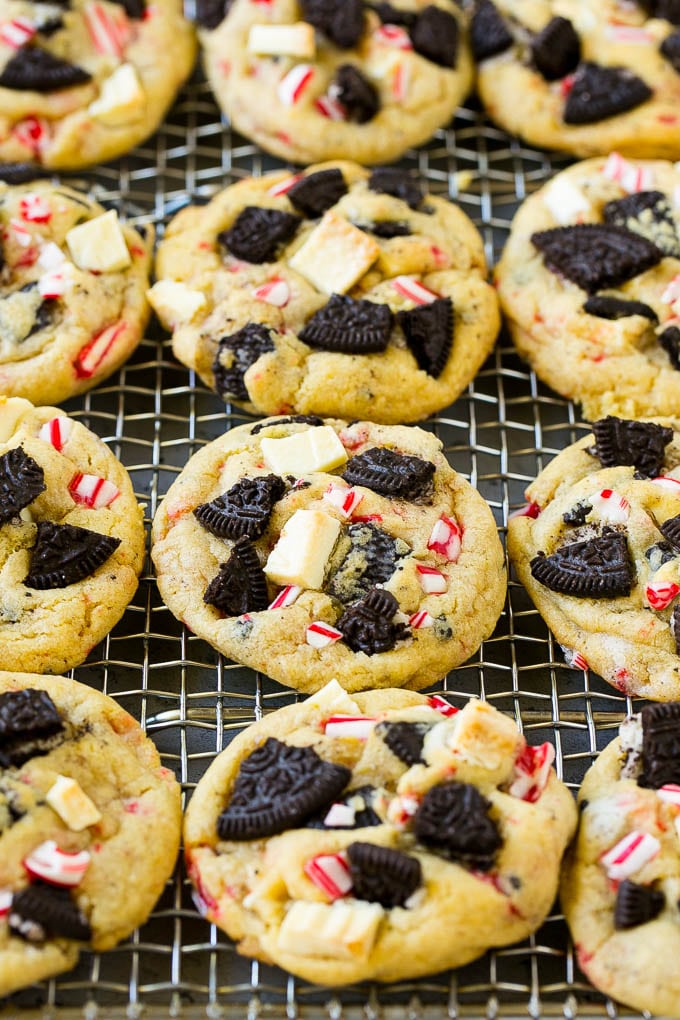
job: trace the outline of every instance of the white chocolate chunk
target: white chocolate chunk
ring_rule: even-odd
[[[371,952],[384,911],[379,904],[356,901],[337,900],[332,905],[295,901],[286,915],[279,931],[279,950],[296,955],[347,960],[366,959]]]
[[[435,726],[426,734],[423,747],[423,758],[428,765],[444,765],[453,757],[462,757],[473,764],[492,770],[497,769],[505,760],[513,761],[522,739],[513,721],[479,700],[471,700],[458,714]]]
[[[74,779],[59,774],[57,779],[46,795],[46,801],[72,831],[78,832],[100,821],[102,816],[99,810]]]
[[[348,459],[344,446],[331,426],[317,426],[281,439],[265,438],[261,440],[261,448],[267,466],[279,475],[292,474],[299,476],[312,471],[330,471],[343,465]]]
[[[206,298],[202,292],[190,288],[183,283],[167,280],[157,282],[147,293],[147,299],[165,327],[169,329],[175,328],[178,324],[190,322],[207,304]]]
[[[315,33],[312,24],[301,21],[291,25],[277,24],[270,25],[258,24],[252,26],[249,33],[247,47],[250,52],[264,56],[286,56],[302,58],[315,58]]]
[[[582,191],[568,180],[558,178],[552,181],[545,191],[543,197],[545,204],[560,225],[572,224],[578,220],[579,216],[589,215],[592,211],[592,206]]]
[[[0,442],[5,442],[9,440],[16,431],[22,418],[33,409],[33,405],[28,401],[23,398],[17,397],[9,397],[11,398],[0,397]]]
[[[322,511],[301,509],[296,511],[283,527],[278,541],[272,550],[264,568],[265,574],[276,584],[297,584],[304,588],[319,590],[323,582],[326,564],[336,542],[340,529],[340,522]]]
[[[333,210],[329,210],[301,247],[289,261],[289,266],[302,275],[319,290],[328,294],[337,293],[344,294],[367,272],[380,253],[378,243],[367,234],[336,214]]]
[[[88,106],[88,113],[104,124],[115,125],[126,123],[141,115],[145,106],[145,94],[134,66],[128,62],[119,66],[110,76],[103,81],[99,97]]]
[[[117,210],[111,210],[106,213],[73,228],[66,235],[66,241],[73,260],[80,269],[104,272],[114,272],[127,268],[131,263],[131,257],[118,218]]]
[[[310,707],[319,708],[331,715],[337,714],[360,715],[361,711],[357,703],[353,700],[336,679],[333,679],[306,701]]]

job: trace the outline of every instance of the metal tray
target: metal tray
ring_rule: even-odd
[[[526,942],[494,952],[462,969],[417,982],[326,991],[297,980],[276,969],[239,958],[227,938],[198,916],[190,897],[186,876],[180,865],[148,923],[127,942],[103,956],[85,953],[75,971],[22,992],[0,1005],[0,1017],[66,1018],[223,1017],[327,1018],[331,1020],[466,1017],[635,1017],[595,992],[578,971],[564,921],[557,912]],[[143,723],[189,795],[213,756],[241,727],[291,701],[295,695],[264,677],[221,659],[205,642],[190,635],[162,605],[148,562],[139,589],[121,622],[73,676],[113,696]],[[550,739],[556,745],[558,773],[574,788],[632,705],[598,678],[570,668],[520,585],[511,580],[507,604],[495,632],[470,662],[453,672],[442,686],[454,700],[478,694],[513,716],[535,743]],[[128,468],[149,522],[169,485],[195,450],[249,416],[225,406],[172,357],[166,337],[154,328],[122,371],[88,395],[70,401],[65,408],[101,436]],[[546,390],[504,338],[463,397],[425,425],[441,438],[452,464],[489,500],[501,531],[510,511],[523,503],[523,488],[555,453],[585,433],[574,406]],[[281,165],[229,130],[202,78],[197,77],[181,94],[161,131],[129,156],[74,180],[137,223],[154,222],[159,230],[182,205],[208,197],[232,180]],[[432,192],[455,197],[483,231],[490,263],[498,256],[517,203],[569,161],[530,149],[491,125],[475,107],[465,107],[450,128],[401,162],[423,174]]]

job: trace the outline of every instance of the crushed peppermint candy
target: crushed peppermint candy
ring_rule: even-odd
[[[597,512],[601,519],[610,523],[625,523],[630,515],[630,504],[623,496],[611,489],[605,489],[588,497],[587,502],[591,504],[593,511]]]
[[[680,496],[680,480],[670,475],[666,475],[664,476],[658,476],[652,479],[651,482],[661,488],[676,495]]]
[[[448,586],[448,578],[439,570],[419,564],[417,564],[416,569],[421,586],[426,594],[439,595],[446,593]]]
[[[648,584],[645,589],[645,597],[648,604],[652,609],[659,611],[666,609],[680,592],[680,585],[674,582],[662,582],[652,582]]]
[[[346,518],[350,518],[356,508],[364,498],[363,494],[356,489],[351,487],[342,486],[334,483],[330,483],[322,498],[328,502]]]
[[[677,274],[668,284],[661,296],[661,301],[666,304],[672,304],[680,298],[680,274]]]
[[[285,608],[293,604],[299,596],[303,590],[301,586],[291,584],[283,588],[268,607],[269,610],[280,609]]]
[[[408,33],[403,27],[393,24],[386,23],[379,28],[373,33],[373,38],[376,43],[380,45],[385,45],[404,50],[413,50],[413,45]]]
[[[433,695],[428,697],[428,702],[429,706],[437,711],[441,714],[448,717],[458,714],[460,709],[450,704],[445,698],[440,695]]]
[[[9,225],[15,240],[20,246],[25,248],[30,246],[32,242],[32,236],[30,232],[20,220],[14,218],[9,220]]]
[[[356,813],[355,808],[350,804],[338,803],[334,803],[329,810],[324,819],[324,826],[331,828],[336,827],[344,828],[353,826],[355,821]]]
[[[657,796],[663,801],[680,809],[680,785],[674,784],[665,784],[657,790]]]
[[[334,900],[346,895],[352,887],[352,881],[347,856],[345,852],[334,854],[321,854],[307,861],[304,866],[305,873],[314,884]]]
[[[606,34],[608,38],[617,43],[647,44],[654,41],[654,36],[649,32],[643,28],[635,26],[609,23],[606,29]]]
[[[399,102],[403,101],[407,97],[410,83],[410,71],[409,66],[405,63],[400,61],[394,67],[392,71],[391,84],[391,92],[394,98]]]
[[[319,113],[326,118],[337,122],[346,120],[347,114],[343,105],[336,99],[328,95],[321,95],[315,101],[315,106]]]
[[[49,272],[42,275],[38,281],[38,289],[39,293],[43,298],[52,299],[56,299],[63,296],[67,288],[66,280],[61,272]]]
[[[431,303],[437,299],[438,295],[410,276],[402,275],[395,278],[392,282],[393,288],[402,296],[420,305]]]
[[[427,548],[433,550],[443,556],[451,563],[455,563],[460,555],[462,540],[462,530],[455,520],[449,517],[442,516],[434,525],[427,544]]]
[[[328,718],[323,724],[324,735],[333,738],[351,738],[361,740],[367,740],[378,721],[376,717],[335,715]]]
[[[286,194],[301,178],[302,174],[297,174],[288,177],[281,181],[273,185],[268,189],[267,194],[276,197]]]
[[[0,25],[0,42],[15,49],[21,49],[36,34],[37,26],[27,18],[21,16]]]
[[[589,670],[589,665],[582,653],[574,649],[561,645],[561,647],[567,665],[575,669],[585,670]]]
[[[319,621],[315,621],[306,628],[306,641],[313,647],[319,649],[335,643],[342,639],[343,635],[340,631],[328,624]]]
[[[605,868],[609,877],[616,881],[621,881],[636,873],[657,856],[660,851],[660,842],[651,834],[633,830],[611,849],[600,857],[600,862]]]
[[[20,217],[27,222],[48,223],[52,216],[52,211],[50,206],[45,197],[36,193],[30,193],[20,200],[19,207]]]
[[[80,883],[89,866],[91,859],[89,852],[84,850],[77,853],[70,853],[61,850],[53,840],[48,840],[43,843],[33,850],[23,861],[24,868],[32,877],[41,879],[51,884],[66,887],[75,887]]]
[[[74,364],[77,376],[81,378],[89,378],[94,374],[114,345],[116,341],[127,329],[127,322],[121,321],[105,328],[95,335],[89,343],[82,348]]]
[[[420,803],[420,799],[417,795],[403,794],[392,798],[387,809],[387,818],[389,822],[397,828],[404,829],[409,823],[418,810]]]
[[[291,294],[289,285],[284,279],[277,277],[259,286],[253,292],[254,299],[267,303],[276,307],[285,307],[289,301]]]
[[[97,2],[87,3],[83,12],[85,24],[93,44],[98,53],[121,58],[131,34],[127,15],[122,7],[115,10],[110,9]]]
[[[426,610],[422,610],[411,615],[408,619],[409,625],[414,629],[420,629],[429,628],[434,625],[434,617]]]
[[[654,186],[654,175],[651,168],[637,166],[627,160],[617,152],[612,152],[607,159],[602,170],[604,176],[620,184],[625,191],[632,193],[649,190]]]
[[[555,750],[552,744],[547,742],[537,747],[526,745],[517,758],[514,765],[515,771],[515,778],[509,788],[509,794],[531,803],[538,801],[546,786],[550,777],[552,765],[555,759]]]
[[[38,155],[41,151],[45,143],[49,140],[50,132],[50,127],[48,122],[44,119],[31,116],[18,122],[12,129],[12,135],[19,144],[31,150],[34,155]]]
[[[10,911],[13,898],[13,894],[11,890],[0,889],[0,917],[4,916]]]
[[[37,261],[39,266],[47,272],[51,272],[62,266],[67,260],[61,248],[53,242],[49,242],[42,247]]]
[[[526,504],[508,515],[508,520],[523,517],[527,517],[535,519],[541,514],[540,506],[534,502]]]
[[[93,509],[98,509],[111,505],[120,494],[120,490],[111,482],[103,478],[94,475],[78,473],[74,477],[69,485],[69,492],[75,502]]]
[[[278,84],[277,91],[278,97],[282,104],[289,107],[294,105],[298,102],[306,88],[314,76],[314,69],[310,64],[301,63],[293,67]]]
[[[70,437],[73,427],[73,422],[68,417],[58,416],[51,419],[42,426],[38,434],[38,438],[49,443],[58,451],[61,451]]]

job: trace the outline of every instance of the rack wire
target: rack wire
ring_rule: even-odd
[[[179,864],[149,922],[124,944],[102,956],[85,952],[75,971],[19,993],[0,1006],[0,1017],[98,1020],[104,1018],[314,1018],[341,1020],[545,1017],[586,1018],[639,1016],[598,995],[579,972],[563,918],[555,912],[534,936],[517,945],[493,952],[459,970],[416,982],[323,991],[273,968],[239,958],[228,939],[197,915],[184,871]],[[176,621],[160,601],[148,559],[138,591],[120,623],[72,676],[113,696],[143,724],[160,749],[165,765],[175,769],[187,798],[217,751],[247,724],[293,700],[296,695],[260,675],[225,660]],[[558,647],[521,586],[511,579],[506,605],[495,632],[471,661],[451,673],[440,687],[455,703],[477,694],[513,716],[535,743],[550,739],[556,746],[558,774],[573,788],[633,705],[595,676],[568,668]],[[173,358],[166,338],[154,329],[119,375],[65,407],[102,437],[128,468],[149,525],[160,499],[192,454],[223,431],[249,419],[242,411],[225,406]],[[487,498],[502,533],[509,511],[523,503],[523,488],[558,451],[586,432],[573,405],[545,389],[504,338],[468,390],[448,409],[424,424],[441,438],[450,461]],[[199,75],[183,91],[160,132],[127,157],[74,180],[137,223],[154,223],[159,230],[185,203],[205,199],[231,181],[281,165],[230,131]],[[401,165],[420,171],[432,192],[455,198],[481,228],[490,264],[498,257],[517,203],[568,162],[530,148],[491,125],[479,110],[468,105],[427,147],[408,153]]]

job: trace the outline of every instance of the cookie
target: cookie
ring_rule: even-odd
[[[142,509],[137,505],[129,475],[102,441],[80,423],[49,407],[36,408],[21,398],[0,398],[0,663],[0,670],[17,669],[39,673],[58,673],[79,665],[119,620],[135,592],[143,562],[145,540]]]
[[[353,691],[375,686],[425,687],[468,658],[493,629],[502,607],[506,585],[504,558],[491,513],[479,494],[447,464],[439,439],[421,429],[284,417],[236,427],[195,454],[170,489],[154,518],[152,554],[161,595],[173,614],[220,652],[301,691],[315,691],[333,677]]]
[[[179,846],[181,813],[180,788],[137,722],[108,696],[63,677],[13,672],[0,672],[0,996],[75,966],[82,949],[106,950],[113,947],[147,919],[173,869]]]
[[[83,193],[41,181],[18,185],[0,185],[0,394],[23,397],[39,404],[57,403],[90,389],[120,367],[140,342],[150,313],[145,296],[150,270],[154,231],[149,227],[136,229],[120,224],[116,210],[107,210]]]
[[[618,736],[601,753],[585,777],[579,796],[581,811],[578,836],[566,859],[561,884],[561,903],[575,943],[579,967],[599,990],[631,1007],[669,1017],[680,1018],[680,983],[676,963],[680,945],[680,926],[678,922],[680,809],[677,731],[680,718],[680,703],[645,706],[640,714],[625,719]],[[673,761],[673,768],[658,767]]]
[[[618,151],[631,157],[679,159],[680,153],[679,115],[680,89],[680,18],[675,4],[633,2],[624,4],[611,0],[586,5],[577,0],[543,0],[530,4],[520,0],[476,0],[471,23],[471,46],[478,64],[477,82],[479,93],[490,116],[501,126],[538,147],[562,150],[583,157]]]
[[[496,273],[498,292],[514,343],[542,380],[564,396],[582,403],[585,417],[591,420],[611,414],[632,418],[676,414],[680,408],[680,334],[676,324],[680,315],[680,166],[660,161],[630,161],[614,153],[606,159],[591,159],[567,168],[526,200],[518,211]]]
[[[593,423],[593,433],[561,452],[527,489],[528,506],[508,522],[508,551],[519,578],[564,650],[568,663],[595,670],[621,692],[665,702],[680,698],[680,660],[676,619],[680,589],[680,424],[677,420],[639,421],[608,417]]]
[[[426,194],[420,180],[400,169],[384,168],[369,172],[351,162],[313,166],[295,176],[285,171],[239,182],[217,195],[208,206],[186,208],[173,219],[158,252],[155,284],[148,297],[164,325],[173,331],[174,354],[226,400],[265,414],[298,413],[357,418],[393,423],[418,420],[448,405],[468,385],[491,351],[499,326],[496,292],[485,282],[486,268],[481,238],[465,214],[446,200]]]
[[[197,17],[205,67],[214,95],[235,128],[267,151],[286,160],[304,164],[329,159],[341,159],[350,154],[364,165],[398,159],[408,148],[426,142],[437,129],[447,124],[472,84],[472,65],[467,40],[467,18],[453,0],[403,0],[399,5],[366,3],[362,0],[275,0],[256,5],[249,0],[198,0]]]
[[[554,901],[562,854],[576,826],[576,810],[570,793],[555,775],[553,745],[528,746],[511,720],[486,704],[472,699],[459,711],[444,699],[391,689],[349,696],[335,680],[304,702],[278,710],[244,731],[213,761],[194,793],[185,818],[186,861],[199,911],[236,941],[240,953],[266,961],[319,985],[338,985],[362,980],[401,981],[462,965],[492,946],[506,945],[526,937],[540,925]],[[421,746],[416,763],[391,736],[410,733]]]
[[[0,24],[0,162],[17,163],[31,162],[53,169],[75,169],[110,160],[129,151],[158,128],[179,87],[191,72],[196,48],[192,26],[184,19],[180,0],[73,0],[51,4],[29,0],[3,0]]]

